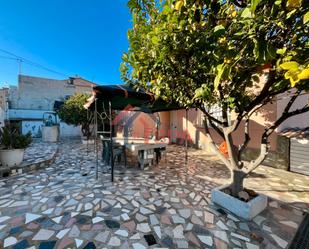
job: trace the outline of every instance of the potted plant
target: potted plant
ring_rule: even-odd
[[[94,139],[90,139],[92,134],[90,127],[91,123],[91,117],[90,115],[84,107],[84,105],[90,96],[89,94],[81,93],[77,93],[73,95],[68,99],[67,99],[57,112],[58,115],[61,120],[70,125],[79,126],[81,126],[82,137],[82,141],[84,144],[89,143],[94,143]]]
[[[21,134],[17,125],[10,124],[6,124],[3,128],[0,129],[0,136],[1,144],[0,155],[0,159],[2,166],[10,167],[12,166],[16,166],[20,165],[23,160],[24,152],[26,147],[30,145],[32,141],[32,137],[30,132],[25,135]]]

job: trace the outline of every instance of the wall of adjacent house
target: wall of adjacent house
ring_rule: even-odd
[[[170,118],[170,112],[168,111],[164,111],[166,112],[159,112],[160,118],[159,134],[159,138],[169,137]]]
[[[198,148],[209,150],[208,142],[203,125],[203,119],[201,111],[193,109],[188,111],[188,122],[186,122],[186,114],[185,110],[180,110],[171,112],[170,117],[170,135],[171,141],[175,142],[178,144],[184,144],[186,135],[186,126],[188,131],[188,140],[191,145]],[[270,125],[277,117],[277,102],[265,106],[258,112],[252,116],[252,120],[249,127],[251,137],[251,141],[249,142],[248,147],[244,154],[244,159],[249,161],[256,159],[259,153],[261,137],[264,131],[264,125]],[[263,164],[286,170],[289,168],[289,141],[286,137],[278,136],[275,131],[270,138],[270,151]],[[234,132],[233,136],[234,144],[237,146],[241,144],[244,140],[244,123],[241,123],[238,129]],[[212,137],[217,144],[223,143],[223,139],[210,127],[210,132]],[[235,118],[235,115],[231,114],[231,119]]]
[[[309,112],[305,112],[307,113],[300,114],[296,116],[290,118],[283,122],[278,128],[279,132],[290,128],[294,128],[303,129],[307,127],[309,127]],[[289,101],[291,94],[289,93],[285,93],[277,97],[277,116],[279,117],[281,116],[283,112],[285,107]],[[303,108],[306,104],[308,104],[309,99],[309,95],[304,92],[296,99],[296,100],[293,105],[292,104],[291,111],[292,111]]]
[[[140,112],[133,112],[123,111],[119,112],[115,119],[114,123],[117,127],[117,137],[138,137],[149,138],[152,136],[156,136],[157,130],[157,120],[159,114],[160,116],[160,123],[158,131],[159,138],[168,137],[169,117],[169,112],[161,112],[157,114],[151,114]]]
[[[4,125],[5,117],[6,115],[5,110],[0,107],[0,127],[3,127]]]
[[[32,110],[14,109],[10,109],[8,114],[11,120],[18,120],[21,126],[22,132],[24,134],[31,132],[32,136],[35,137],[41,137],[42,133],[41,134],[43,123],[42,117],[45,112],[44,110]],[[81,130],[80,126],[74,127],[76,126],[69,125],[63,122],[59,122],[60,127],[60,137],[80,137],[81,135]],[[59,121],[59,117],[58,120]]]
[[[43,116],[44,112],[53,111],[54,103],[56,101],[63,101],[68,97],[78,92],[83,93],[91,93],[94,84],[81,78],[74,78],[73,82],[71,79],[59,80],[36,77],[21,75],[19,75],[18,87],[11,87],[9,93],[9,119],[19,121],[22,127],[22,132],[26,134],[29,130],[35,137],[41,137],[41,128],[43,124]],[[60,137],[74,137],[82,135],[80,127],[76,127],[60,122]]]
[[[175,111],[169,116],[171,117],[170,124],[170,129],[171,139],[175,141],[177,140],[177,143],[184,143],[186,131],[186,124],[188,124],[188,139],[190,143],[196,147],[207,149],[209,148],[203,124],[203,116],[201,111],[193,109],[188,110],[188,123],[186,123],[186,115],[185,110],[181,110]],[[249,142],[248,147],[254,149],[259,149],[260,146],[261,136],[264,131],[264,124],[270,124],[276,117],[276,103],[267,105],[261,110],[256,114],[252,116],[252,120],[249,128],[251,137],[251,141]],[[236,146],[241,145],[244,139],[244,123],[242,123],[237,130],[233,133],[233,139]],[[223,140],[210,126],[210,132],[214,140],[219,145]],[[271,149],[276,150],[277,143],[275,134],[271,136],[270,141]],[[231,119],[235,118],[233,114]],[[174,135],[176,138],[172,139]]]
[[[68,96],[74,95],[75,90],[75,86],[71,84],[70,85],[68,80],[58,80],[43,78],[20,75],[18,85],[18,97],[16,106],[12,105],[11,108],[16,109],[44,110],[48,111],[53,110],[53,107],[55,100],[62,101]]]
[[[6,117],[7,103],[9,90],[10,89],[5,87],[0,89],[0,127],[2,127],[4,126],[4,122]]]

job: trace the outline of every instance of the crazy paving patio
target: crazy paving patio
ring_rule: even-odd
[[[230,214],[211,203],[210,194],[212,188],[227,183],[229,176],[228,170],[216,160],[214,156],[192,148],[189,152],[189,165],[184,164],[184,148],[177,146],[168,146],[167,162],[161,161],[160,165],[152,167],[143,171],[136,168],[127,170],[117,165],[114,184],[110,182],[110,175],[107,168],[102,168],[103,173],[99,173],[99,180],[95,181],[95,155],[92,148],[83,145],[78,141],[65,141],[58,145],[54,162],[46,168],[0,179],[0,248],[11,248],[15,249],[34,248],[46,249],[53,248],[132,248],[136,249],[149,248],[240,248],[254,249],[259,248],[288,248],[303,218],[303,212],[309,209],[309,177],[261,166],[246,182],[246,186],[271,197],[268,208],[251,222],[244,221]],[[37,154],[49,149],[47,144],[36,146]]]

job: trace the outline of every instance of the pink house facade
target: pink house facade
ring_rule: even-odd
[[[118,126],[118,136],[123,136],[126,130],[131,132],[125,136],[144,137],[149,137],[156,135],[158,138],[169,137],[171,143],[180,144],[184,144],[187,130],[189,145],[205,150],[210,150],[207,139],[205,135],[203,124],[203,116],[201,111],[193,109],[188,110],[188,122],[186,122],[186,110],[181,110],[166,112],[162,112],[158,114],[151,114],[139,113],[133,118],[128,118],[123,124]],[[282,132],[291,129],[295,129],[302,130],[309,126],[309,113],[305,113],[289,119],[277,128],[270,138],[270,152],[263,164],[282,169],[289,170],[290,159],[290,139],[285,136],[282,136]],[[280,117],[286,104],[289,99],[288,93],[278,96],[276,101],[265,106],[258,112],[254,114],[249,128],[250,130],[251,140],[245,153],[246,160],[253,160],[258,155],[260,146],[261,136],[264,130],[265,125],[269,125]],[[244,125],[242,124],[233,135],[235,145],[241,145],[244,139]],[[302,94],[292,107],[292,110],[303,107],[308,102],[309,94]],[[220,138],[212,128],[211,133],[216,143],[219,144],[224,141]],[[157,120],[159,115],[160,124],[157,127]],[[231,115],[231,122],[233,119],[233,112]]]

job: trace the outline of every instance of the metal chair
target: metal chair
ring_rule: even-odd
[[[113,159],[115,163],[116,159],[119,164],[121,161],[121,157],[123,154],[125,166],[126,166],[126,155],[125,146],[122,145],[118,143],[113,143]],[[110,164],[110,140],[106,138],[102,138],[102,144],[103,148],[102,153],[102,158],[105,163]]]

